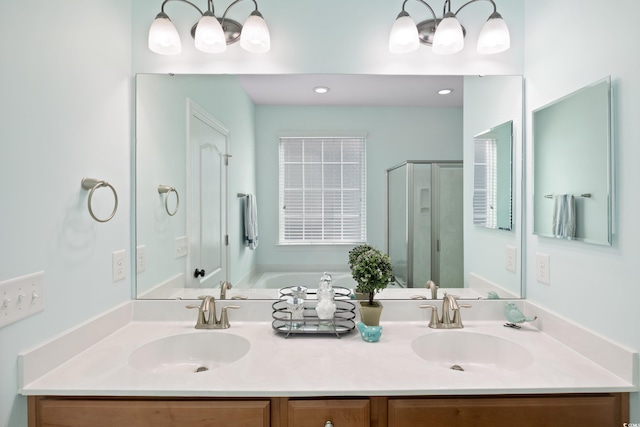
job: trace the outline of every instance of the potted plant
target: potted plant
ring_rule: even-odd
[[[378,326],[382,308],[382,304],[378,301],[374,301],[375,294],[386,288],[389,282],[393,280],[391,261],[388,256],[377,249],[366,244],[356,246],[356,247],[349,252],[349,265],[351,268],[352,276],[357,283],[356,293],[361,293],[366,295],[366,299],[360,302],[360,307],[361,321],[368,326]]]

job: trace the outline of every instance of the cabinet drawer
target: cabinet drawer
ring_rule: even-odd
[[[388,427],[419,427],[423,426],[434,427],[514,427],[566,426],[597,427],[622,425],[621,409],[622,403],[619,395],[595,395],[569,396],[514,396],[446,398],[399,399],[388,399]]]
[[[32,424],[30,418],[30,427],[111,427],[118,426],[137,427],[160,426],[183,427],[270,427],[270,400],[244,401],[139,400],[133,399],[124,400],[112,399],[44,399],[38,400],[35,410],[36,423]]]
[[[325,399],[321,400],[291,400],[288,402],[287,415],[287,427],[324,427],[327,421],[331,421],[334,427],[369,427],[370,423],[370,404],[368,399]]]

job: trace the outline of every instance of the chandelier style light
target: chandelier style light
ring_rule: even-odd
[[[270,51],[270,35],[267,25],[258,9],[257,1],[252,0],[256,8],[242,25],[237,21],[227,18],[227,14],[231,8],[243,0],[235,0],[227,7],[221,17],[217,18],[214,11],[213,0],[208,0],[207,10],[203,11],[190,1],[186,0],[164,0],[161,7],[161,12],[157,15],[150,28],[148,42],[150,50],[156,53],[166,55],[176,55],[180,53],[182,47],[180,37],[176,28],[164,10],[166,4],[171,1],[179,1],[195,8],[201,16],[199,20],[191,29],[191,35],[195,41],[195,47],[202,52],[211,53],[217,53],[224,52],[229,44],[239,41],[242,48],[248,51],[256,53],[264,53]]]
[[[477,52],[481,54],[491,54],[498,53],[508,50],[510,46],[510,36],[508,28],[502,17],[497,11],[496,3],[492,0],[471,0],[463,4],[455,13],[451,11],[451,0],[445,0],[443,7],[443,13],[442,18],[438,18],[432,7],[423,0],[415,0],[426,6],[432,15],[432,19],[428,19],[417,24],[413,20],[405,10],[405,5],[410,0],[403,0],[402,9],[393,25],[389,40],[389,50],[393,53],[407,53],[418,49],[420,43],[432,46],[433,52],[437,54],[451,54],[461,51],[464,46],[465,30],[457,19],[458,14],[464,7],[479,1],[489,1],[493,6],[493,12],[484,25],[479,36],[477,47]]]

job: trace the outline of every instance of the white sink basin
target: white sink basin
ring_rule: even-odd
[[[236,361],[246,355],[250,348],[250,343],[246,338],[233,334],[216,331],[203,331],[169,336],[152,341],[136,349],[129,357],[129,363],[133,368],[143,371],[157,373],[200,373],[216,369]]]
[[[444,330],[431,333],[416,338],[412,343],[412,348],[415,353],[426,361],[439,365],[444,368],[467,372],[514,371],[523,369],[531,365],[533,359],[529,351],[520,345],[507,339],[491,335],[473,332]]]

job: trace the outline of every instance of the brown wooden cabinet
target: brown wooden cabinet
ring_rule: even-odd
[[[628,395],[614,394],[596,395],[484,396],[455,397],[413,398],[388,399],[388,427],[467,427],[513,427],[568,426],[593,427],[622,426],[624,421],[628,421]]]
[[[369,399],[315,399],[313,400],[289,400],[287,406],[287,415],[280,427],[324,427],[327,421],[330,421],[334,427],[370,427],[370,406]]]
[[[129,398],[125,399],[115,398],[36,398],[29,398],[29,427],[112,427],[116,426],[137,427],[159,426],[166,427],[269,427],[271,423],[270,399],[245,401],[235,400],[143,399]]]
[[[335,427],[485,427],[537,427],[541,426],[618,427],[629,421],[629,393],[601,393],[592,394],[452,396],[327,398],[272,398],[238,399],[216,398],[158,398],[30,396],[28,400],[29,412],[29,427],[110,427],[114,426],[143,427],[151,426],[174,427],[324,427],[327,420]]]

